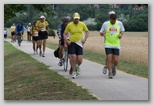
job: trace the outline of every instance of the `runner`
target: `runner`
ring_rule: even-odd
[[[36,23],[35,21],[30,31],[32,36],[32,40],[33,46],[34,55],[37,54],[38,54],[38,29],[36,25]]]
[[[15,35],[15,31],[16,27],[14,22],[13,24],[10,28],[11,32],[11,42],[17,41],[16,40],[15,37],[16,39]]]
[[[79,21],[80,20],[80,16],[79,13],[74,13],[73,16],[73,21],[69,23],[66,27],[65,31],[64,32],[64,45],[66,48],[68,44],[69,45],[68,47],[70,62],[71,66],[70,73],[72,73],[72,78],[75,79],[78,74],[79,76],[80,72],[80,67],[78,67],[82,64],[83,56],[83,46],[85,43],[89,35],[89,31],[87,27],[83,22]],[[85,31],[85,38],[83,38],[82,32]],[[68,41],[67,36],[67,35],[70,31],[70,36]]]
[[[105,50],[107,58],[106,64],[109,71],[108,74],[108,78],[111,79],[112,79],[114,74],[115,74],[116,71],[115,68],[118,64],[119,63],[120,47],[120,40],[122,37],[125,30],[122,22],[117,20],[117,18],[116,14],[111,14],[110,17],[110,21],[108,21],[103,24],[101,30],[102,28],[102,34],[105,38]]]
[[[107,72],[107,64],[106,66],[107,61],[107,57],[106,56],[105,63],[102,73],[103,71],[103,74],[106,74]],[[109,19],[111,14],[117,14],[113,11],[109,11],[108,15],[109,13]],[[100,33],[100,35],[103,36],[104,32],[103,33],[101,28]],[[115,73],[112,75],[115,76],[116,72],[115,70]],[[105,22],[109,21],[110,20],[106,20]],[[104,42],[105,40],[105,35],[104,37]],[[103,22],[103,24],[104,24],[104,23]],[[113,66],[113,68],[114,68],[114,67]]]
[[[48,37],[49,31],[48,33],[49,28],[49,24],[46,20],[45,22],[45,16],[41,15],[43,16],[40,16],[40,20],[38,22],[37,20],[36,26],[37,26],[39,30],[38,35],[39,35],[38,38],[38,46],[40,51],[39,55],[40,53],[40,56],[45,57],[46,42],[46,39],[48,39]],[[42,45],[43,42],[43,55],[42,53],[42,49],[41,51]]]

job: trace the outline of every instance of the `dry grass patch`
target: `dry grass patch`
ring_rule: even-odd
[[[121,40],[121,50],[120,59],[125,60],[123,61],[133,62],[137,64],[145,65],[148,66],[148,32],[125,32],[123,38]],[[86,50],[90,50],[94,52],[104,54],[105,56],[104,45],[104,38],[100,36],[99,32],[97,31],[92,31],[91,30],[90,35],[84,47]],[[58,39],[57,35],[56,38],[50,37],[49,38],[47,41],[47,43],[51,43],[58,44]]]

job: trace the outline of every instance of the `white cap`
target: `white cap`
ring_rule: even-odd
[[[114,11],[110,11],[109,14],[109,15],[114,14],[116,13]]]
[[[31,25],[31,23],[28,24]]]
[[[40,15],[40,18],[44,18],[46,17],[42,15],[41,17]]]

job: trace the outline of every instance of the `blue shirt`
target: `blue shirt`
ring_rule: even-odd
[[[22,24],[20,27],[18,23],[16,26],[16,32],[18,32],[22,31],[24,34],[24,26]]]

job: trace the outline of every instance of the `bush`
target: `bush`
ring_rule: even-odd
[[[53,29],[49,29],[49,36],[56,36],[56,34],[54,30]]]

